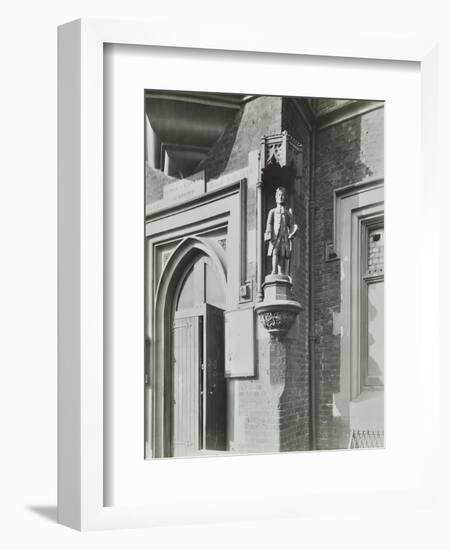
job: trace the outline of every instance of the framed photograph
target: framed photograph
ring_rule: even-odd
[[[360,41],[356,46],[335,40],[280,37],[269,48],[257,34],[231,39],[222,32],[194,40],[180,24],[169,34],[151,23],[79,20],[59,28],[59,402],[58,516],[61,523],[80,530],[294,516],[357,506],[374,511],[432,504],[437,497],[438,476],[428,475],[436,461],[437,413],[435,398],[438,363],[432,349],[437,337],[425,321],[438,313],[438,303],[426,291],[434,282],[436,220],[427,205],[437,184],[434,172],[436,144],[436,44],[429,42]],[[415,445],[427,433],[427,445]]]

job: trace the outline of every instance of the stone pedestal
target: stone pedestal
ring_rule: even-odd
[[[264,300],[255,306],[256,311],[262,324],[267,330],[272,338],[282,339],[291,327],[302,308],[301,304],[291,298],[292,283],[290,277],[286,275],[267,275],[263,284],[264,296]]]
[[[295,354],[296,335],[291,338],[285,337],[302,308],[299,302],[293,300],[291,295],[292,283],[290,277],[281,275],[268,275],[263,285],[264,300],[254,307],[262,325],[259,330],[259,382],[261,387],[259,397],[263,397],[264,409],[257,412],[259,425],[252,430],[257,434],[259,449],[266,452],[276,452],[290,450],[297,450],[301,448],[300,437],[297,432],[301,431],[298,420],[301,412],[297,403],[301,400],[291,392],[301,393],[302,389],[296,382],[299,378],[298,373],[301,367]]]

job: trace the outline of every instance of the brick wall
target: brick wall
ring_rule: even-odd
[[[315,184],[315,198],[317,206],[313,231],[313,255],[315,295],[314,300],[314,330],[317,337],[315,345],[315,362],[314,367],[318,384],[318,447],[324,449],[346,447],[348,442],[348,419],[339,416],[333,405],[333,395],[340,391],[340,368],[348,368],[348,365],[340,365],[340,336],[333,333],[333,315],[340,312],[340,261],[325,261],[325,244],[333,239],[333,190],[364,180],[370,177],[383,177],[384,110],[380,108],[370,112],[318,131],[316,139]]]
[[[146,163],[145,170],[145,196],[146,204],[150,204],[163,198],[163,188],[165,185],[179,181],[178,179],[167,175],[163,172],[150,166],[150,164]]]
[[[280,437],[279,428],[280,420],[279,401],[284,385],[282,380],[272,383],[270,377],[270,362],[273,355],[267,335],[263,333],[264,328],[258,325],[257,330],[258,336],[257,340],[258,368],[256,379],[250,380],[242,380],[238,381],[239,398],[237,423],[238,427],[237,437],[235,441],[235,448],[240,452],[272,452],[280,449]]]
[[[247,166],[249,152],[260,149],[260,141],[262,136],[281,132],[281,104],[282,100],[280,97],[262,96],[248,101],[229,124],[220,138],[212,148],[207,158],[201,164],[199,168],[205,169],[206,181]]]

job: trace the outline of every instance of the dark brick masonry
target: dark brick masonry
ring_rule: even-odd
[[[333,393],[339,392],[340,376],[340,336],[333,334],[333,313],[340,312],[340,261],[326,262],[325,257],[325,244],[331,241],[333,236],[333,193],[335,189],[359,182],[369,177],[383,176],[383,164],[384,114],[383,109],[378,109],[318,131],[316,142],[315,187],[317,209],[313,228],[314,256],[314,285],[315,289],[314,310],[316,342],[315,355],[316,359],[314,367],[319,383],[319,429],[318,446],[322,449],[346,447],[348,442],[348,428],[345,419],[333,416]]]

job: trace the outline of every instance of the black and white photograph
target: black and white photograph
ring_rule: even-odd
[[[145,374],[145,459],[384,447],[384,100],[296,97],[157,90],[145,90]]]
[[[231,550],[311,549],[316,550],[449,549],[450,485],[448,320],[450,308],[448,225],[450,197],[447,162],[450,145],[450,37],[446,4],[441,0],[409,5],[381,0],[374,5],[354,0],[307,2],[173,0],[169,2],[85,0],[22,2],[5,3],[2,32],[2,194],[1,345],[2,389],[1,548],[60,550],[136,549]]]

